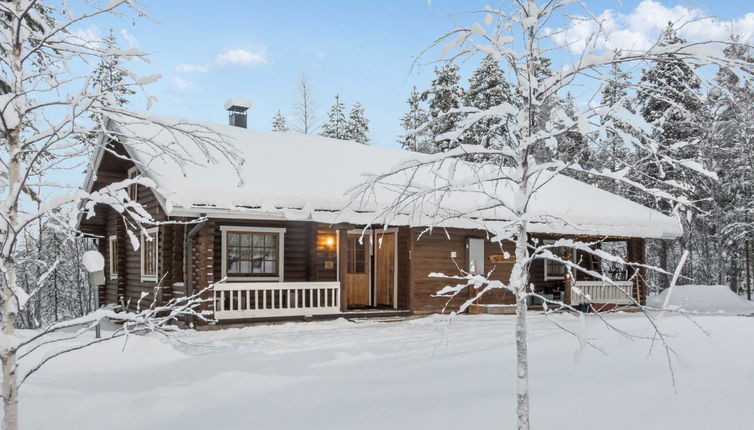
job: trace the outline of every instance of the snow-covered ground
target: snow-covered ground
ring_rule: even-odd
[[[515,407],[513,316],[459,316],[449,323],[447,317],[435,316],[395,322],[350,322],[344,320],[274,325],[191,333],[171,340],[156,336],[130,337],[124,351],[122,339],[63,357],[33,376],[21,390],[21,421],[23,429],[102,429],[167,428],[196,429],[419,429],[513,429]],[[546,316],[533,314],[530,320],[532,419],[534,429],[749,429],[754,418],[751,400],[754,396],[754,318],[714,315],[693,317],[706,333],[682,316],[665,316],[659,322],[678,356],[674,359],[678,393],[673,390],[664,352],[657,344],[650,354],[649,340],[630,340],[592,317],[583,320],[571,315]],[[608,317],[611,324],[635,335],[652,335],[648,322],[639,314],[615,314]],[[578,339],[555,326],[554,322],[583,334],[609,355],[590,349],[580,349]]]
[[[670,299],[667,304],[668,308],[686,311],[690,313],[705,314],[713,313],[735,315],[754,315],[754,302],[749,301],[745,298],[736,294],[726,285],[681,285],[674,288],[672,293],[667,289],[660,294],[648,297],[648,305],[657,308],[662,308],[670,292]]]

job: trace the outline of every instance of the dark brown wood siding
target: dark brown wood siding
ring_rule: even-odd
[[[220,226],[255,227],[264,227],[285,228],[284,241],[284,267],[283,280],[290,282],[304,282],[312,280],[312,255],[311,250],[316,248],[314,242],[316,232],[313,224],[305,222],[265,221],[260,221],[225,219],[214,220],[215,231],[213,248],[216,259],[214,267],[214,278],[219,281],[222,277],[221,256],[222,248],[222,236]],[[323,272],[322,276],[326,277]]]
[[[411,229],[407,227],[401,227],[398,232],[397,241],[398,254],[397,257],[398,261],[397,274],[397,305],[398,309],[411,309],[411,296],[410,292],[411,274],[411,261],[410,259],[412,254],[411,249],[412,244],[411,237]]]
[[[449,275],[460,275],[459,268],[466,269],[466,237],[482,238],[486,237],[484,232],[458,229],[435,229],[418,237],[422,230],[415,228],[411,230],[411,266],[410,275],[411,291],[410,295],[411,309],[418,313],[448,312],[458,310],[459,306],[476,293],[468,288],[451,300],[433,296],[446,285],[455,285],[456,281],[429,277],[430,273],[437,272]],[[485,272],[492,271],[491,279],[507,282],[511,274],[512,263],[490,263],[487,259],[490,254],[513,253],[513,244],[506,242],[502,252],[498,244],[486,241],[485,246]],[[513,294],[503,290],[493,290],[486,294],[479,300],[479,304],[491,304],[514,303]],[[451,258],[452,251],[456,254],[456,258]]]
[[[324,225],[311,224],[313,239],[313,246],[310,247],[309,280],[312,281],[335,282],[338,278],[337,267],[337,231]]]
[[[112,209],[108,209],[106,217],[106,233],[104,238],[100,239],[102,246],[99,250],[105,258],[105,269],[106,281],[104,291],[104,296],[100,296],[100,304],[120,304],[125,295],[127,278],[126,265],[126,257],[128,238],[126,234],[122,216]],[[117,239],[117,254],[118,258],[117,265],[118,270],[117,279],[111,279],[110,266],[109,239],[114,235]]]
[[[100,298],[101,305],[127,303],[130,309],[135,309],[143,293],[147,293],[142,302],[142,307],[147,306],[156,298],[158,302],[171,295],[171,288],[174,278],[173,226],[159,228],[158,241],[158,279],[164,278],[165,282],[159,294],[155,295],[157,282],[141,281],[141,257],[140,250],[134,248],[122,215],[106,205],[97,205],[94,210],[95,216],[82,220],[81,227],[83,231],[102,236],[99,240],[100,248],[106,260],[106,282]],[[93,190],[98,190],[111,184],[126,178],[133,163],[106,152],[96,174]],[[166,217],[153,191],[147,187],[139,186],[137,200],[142,206],[157,222],[166,221]],[[112,235],[118,235],[118,280],[111,280],[109,275],[109,253],[108,238]],[[133,220],[127,220],[129,228],[138,240],[140,236]],[[116,145],[114,151],[125,156],[122,146]],[[168,242],[164,241],[167,234]],[[146,228],[152,227],[146,224]]]
[[[630,238],[627,243],[628,256],[627,261],[633,263],[646,264],[646,253],[645,240],[640,238]],[[643,267],[633,269],[632,275],[636,274],[635,281],[635,288],[637,297],[640,304],[645,305],[646,303],[647,290],[646,281],[646,269]]]
[[[148,306],[155,300],[159,303],[163,303],[163,293],[169,297],[172,286],[172,264],[166,264],[165,258],[166,254],[165,226],[159,226],[158,231],[158,239],[157,246],[158,254],[157,281],[141,281],[141,250],[133,247],[129,238],[126,250],[126,277],[125,300],[133,311],[141,298],[141,308]],[[156,222],[166,221],[166,217],[153,191],[147,187],[139,186],[137,200]],[[139,231],[133,231],[138,241],[141,236]],[[148,224],[144,228],[152,228]]]

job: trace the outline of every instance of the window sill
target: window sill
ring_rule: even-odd
[[[146,276],[142,275],[141,278],[141,282],[157,282],[157,276]]]
[[[118,275],[112,275],[108,278],[111,280],[116,280],[118,279]]]

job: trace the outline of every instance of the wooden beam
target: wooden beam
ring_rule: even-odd
[[[347,292],[345,282],[347,271],[347,241],[348,237],[347,233],[348,229],[340,229],[338,232],[338,245],[337,249],[338,257],[338,279],[340,283],[341,301],[341,311],[345,311],[347,308]]]

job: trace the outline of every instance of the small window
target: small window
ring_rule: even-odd
[[[227,276],[244,277],[274,277],[278,276],[278,233],[248,232],[236,232],[228,231],[227,236]]]
[[[138,199],[138,184],[132,184],[128,186],[128,194],[130,200],[135,201]],[[139,170],[135,167],[133,167],[128,170],[128,179],[133,179],[139,177]]]
[[[142,281],[157,281],[158,263],[158,228],[147,229],[147,230],[141,234],[141,277]]]
[[[366,245],[367,237],[360,241],[360,236],[348,236],[347,259],[347,272],[351,274],[361,274],[366,273],[367,264],[366,263],[367,259],[366,254],[367,249]]]
[[[109,251],[109,268],[110,280],[118,279],[118,243],[116,234],[108,237]]]

